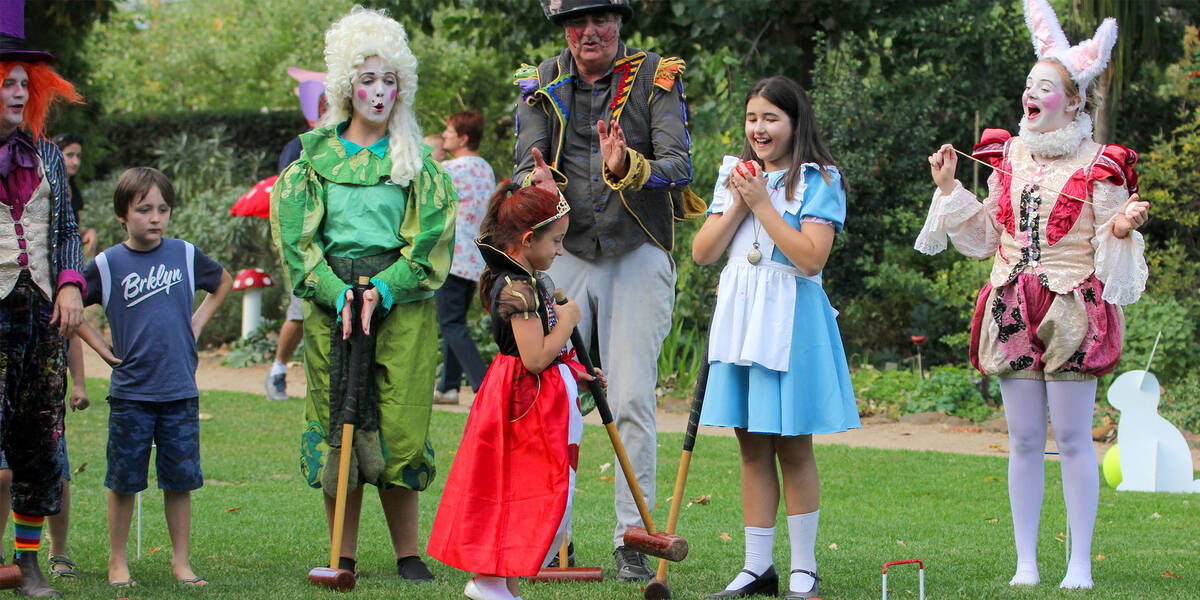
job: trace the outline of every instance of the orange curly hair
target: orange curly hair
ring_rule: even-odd
[[[29,80],[29,98],[26,104],[24,124],[35,139],[44,137],[46,119],[52,105],[57,101],[62,101],[82,105],[83,99],[71,83],[60,76],[47,62],[2,61],[0,65],[0,81],[7,79],[12,70],[18,65],[23,67]]]

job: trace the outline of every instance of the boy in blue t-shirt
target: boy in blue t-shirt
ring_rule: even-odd
[[[125,242],[104,250],[83,269],[88,288],[85,304],[102,304],[112,330],[112,355],[119,360],[112,372],[109,393],[110,412],[105,485],[108,489],[109,540],[108,581],[114,587],[136,586],[129,572],[126,547],[136,494],[146,488],[151,442],[157,445],[156,463],[159,486],[164,491],[164,509],[172,546],[172,570],[177,580],[188,586],[202,586],[208,583],[192,571],[189,558],[190,492],[203,484],[199,453],[198,390],[194,379],[198,360],[196,338],[231,289],[232,278],[221,266],[186,241],[163,237],[175,200],[173,187],[167,177],[153,168],[140,167],[127,170],[120,177],[114,193],[114,212],[129,236]],[[193,314],[194,293],[198,288],[210,292]]]

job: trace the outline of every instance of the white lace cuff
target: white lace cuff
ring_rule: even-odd
[[[1148,275],[1148,269],[1144,255],[1145,243],[1142,234],[1135,230],[1123,239],[1114,236],[1111,218],[1097,229],[1093,244],[1095,251],[1094,260],[1096,276],[1104,283],[1103,299],[1112,304],[1123,306],[1136,303],[1144,290]]]
[[[959,230],[965,222],[969,221],[983,209],[983,205],[978,201],[973,193],[967,191],[959,181],[955,179],[955,188],[951,194],[943,195],[939,190],[935,190],[927,218],[914,244],[914,248],[923,253],[931,255],[939,253],[947,248],[948,235],[953,234],[958,238]],[[955,240],[956,247],[961,245],[959,240]]]

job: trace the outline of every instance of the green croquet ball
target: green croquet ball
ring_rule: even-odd
[[[1119,457],[1118,446],[1114,444],[1106,453],[1102,461],[1102,472],[1106,481],[1112,488],[1116,488],[1122,481],[1122,477]]]

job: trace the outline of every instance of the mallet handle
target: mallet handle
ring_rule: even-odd
[[[338,488],[336,492],[335,501],[334,517],[331,542],[330,569],[338,569],[343,532],[344,526],[348,478],[351,456],[353,449],[354,425],[350,423],[343,423],[342,436],[343,443],[339,463]]]
[[[675,534],[679,518],[680,508],[685,489],[692,452],[690,448],[686,448],[682,453],[669,512],[668,520],[665,532],[669,534]],[[658,564],[656,578],[661,581],[666,580],[669,561],[665,559],[660,559]]]
[[[704,400],[709,370],[709,363],[707,359],[707,343],[702,361],[701,370],[697,377],[693,399],[689,414],[689,420],[683,443],[683,449],[670,508],[667,526],[665,533],[672,534],[676,533],[680,510],[686,486],[686,481],[698,429],[698,422]],[[656,579],[660,581],[666,581],[669,560],[660,559],[657,569]]]
[[[331,542],[330,569],[338,569],[344,525],[350,463],[353,450],[353,439],[357,416],[357,381],[365,340],[360,326],[354,322],[350,342],[351,348],[348,380],[346,386],[347,401],[344,407],[338,477]],[[371,287],[369,277],[360,276],[353,289],[352,308],[361,311],[363,293]],[[356,314],[356,310],[352,310],[352,315]]]

